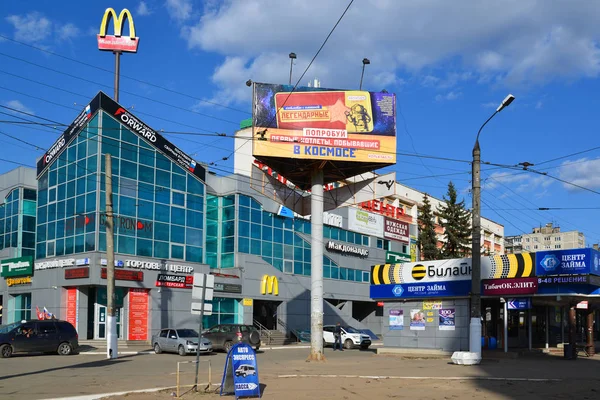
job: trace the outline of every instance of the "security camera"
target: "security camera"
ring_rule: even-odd
[[[253,82],[252,81],[251,79],[250,79],[246,81],[246,86],[251,87]]]

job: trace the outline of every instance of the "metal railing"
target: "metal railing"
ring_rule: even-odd
[[[266,336],[268,340],[267,339],[267,344],[270,345],[272,340],[272,335],[270,331],[266,327],[256,320],[253,320],[253,323],[256,328],[258,328],[261,337]]]
[[[183,386],[191,386],[189,385],[181,385],[180,378],[180,364],[196,364],[198,361],[183,361],[177,362],[176,379],[176,397],[179,398],[185,394],[193,390],[198,391],[198,387],[206,385],[203,390],[206,392],[211,389],[212,385],[212,368],[210,359],[208,360],[203,360],[199,362],[208,362],[208,383],[200,383],[196,386],[191,384],[192,388],[185,392],[180,394],[180,388]]]

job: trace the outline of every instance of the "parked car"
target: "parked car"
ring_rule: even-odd
[[[77,351],[79,346],[78,341],[78,334],[74,327],[68,321],[54,320],[34,320],[30,321],[22,321],[0,326],[0,357],[5,358],[9,357],[14,353],[31,353],[35,352],[50,353],[57,353],[60,355],[69,355]]]
[[[342,333],[341,338],[344,348],[349,349],[359,347],[365,351],[371,344],[371,337],[362,333],[358,330],[349,326],[342,326],[341,329]],[[334,325],[325,325],[323,328],[323,343],[324,347],[328,345],[333,346],[335,342],[334,333],[336,326]]]
[[[163,352],[168,352],[177,353],[182,356],[189,354],[194,354],[198,351],[199,335],[194,329],[173,329],[169,328],[167,329],[163,329],[156,335],[152,336],[152,343],[155,353],[159,354]],[[200,343],[199,352],[206,353],[212,352],[212,344],[210,340],[204,337]]]
[[[234,344],[241,342],[246,343],[258,350],[260,347],[261,342],[259,333],[255,327],[251,325],[233,324],[221,324],[212,327],[206,330],[203,335],[211,340],[215,349],[224,350],[228,352]]]
[[[245,364],[242,364],[236,369],[235,374],[237,376],[243,376],[244,378],[251,375],[256,375],[256,371],[254,366]]]

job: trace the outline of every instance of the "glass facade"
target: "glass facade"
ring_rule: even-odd
[[[39,179],[39,186],[37,238],[37,258],[59,256],[89,251],[106,251],[105,153],[111,153],[113,180],[114,243],[116,253],[166,259],[178,259],[193,262],[203,262],[205,185],[193,175],[170,160],[106,113],[100,112],[92,119],[79,135],[59,156]]]
[[[301,219],[295,219],[278,216],[263,210],[261,204],[251,197],[243,195],[238,195],[238,252],[260,256],[264,260],[282,272],[310,276],[311,272],[311,245],[297,233],[311,235],[311,228],[310,221]],[[370,275],[368,271],[347,268],[338,265],[325,255],[323,261],[324,277],[326,278],[368,283]],[[369,245],[369,236],[344,230],[334,227],[324,226],[324,239],[331,239],[352,244]]]
[[[238,299],[218,297],[213,297],[212,303],[213,307],[213,311],[212,315],[203,317],[203,327],[208,328],[220,324],[236,324],[243,323],[243,307]]]
[[[24,293],[9,297],[8,309],[10,310],[7,314],[7,319],[6,323],[10,323],[18,321],[27,320],[31,320],[31,311],[32,307],[31,300],[31,293]]]
[[[22,188],[16,188],[9,192],[0,206],[0,250],[11,248],[14,249],[10,257],[35,256],[36,206],[36,190],[20,187]]]
[[[206,262],[212,268],[233,268],[235,261],[235,213],[236,195],[231,195],[220,197],[208,194],[207,197],[207,223]]]

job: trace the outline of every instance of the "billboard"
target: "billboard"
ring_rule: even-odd
[[[384,238],[395,240],[406,244],[410,244],[409,229],[409,223],[386,217],[385,217],[384,234]]]
[[[374,265],[371,269],[371,285],[377,285],[411,283],[448,282],[455,281],[470,281],[472,269],[471,258],[454,259],[391,264]],[[525,278],[535,276],[534,263],[535,257],[533,253],[523,253],[509,255],[481,257],[481,279],[500,279]]]
[[[396,134],[395,115],[396,99],[394,94],[363,91],[299,87],[292,90],[293,86],[255,83],[253,105],[253,156],[271,167],[303,189],[308,188],[310,175],[307,171],[325,162],[332,163],[333,168],[322,168],[325,173],[325,183],[336,181],[378,168],[396,164]]]
[[[123,9],[118,16],[113,8],[107,8],[104,13],[100,27],[99,33],[97,36],[99,50],[118,52],[137,52],[139,43],[139,39],[135,34],[135,27],[132,15],[128,9]],[[126,20],[129,24],[129,36],[123,36],[123,25]],[[111,19],[113,20],[114,28],[114,33],[112,36],[107,34],[108,27]]]
[[[538,276],[551,275],[562,275],[589,274],[600,275],[600,252],[589,248],[574,249],[551,251],[541,251],[536,253],[537,260],[536,267],[536,272]]]
[[[348,210],[348,229],[362,234],[381,237],[383,232],[383,227],[384,217],[380,215],[370,213],[356,208],[350,207]]]

